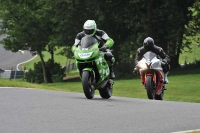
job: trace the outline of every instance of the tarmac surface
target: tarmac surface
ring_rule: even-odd
[[[89,100],[81,93],[64,92],[58,91],[26,88],[0,88],[0,132],[3,133],[169,133],[188,130],[200,129],[200,103],[173,102],[143,99],[117,97],[113,96],[109,99],[102,99],[99,95],[95,95],[93,99]]]
[[[0,68],[4,70],[11,70],[11,69],[15,70],[17,67],[17,66],[19,63],[27,61],[35,57],[30,53],[30,51],[24,51],[24,54],[22,54],[19,52],[14,53],[14,52],[7,50],[6,51],[2,44],[0,44]],[[0,41],[1,40],[7,36],[5,35],[1,35],[0,37]]]

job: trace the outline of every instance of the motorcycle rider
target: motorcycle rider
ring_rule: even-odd
[[[167,84],[169,83],[167,76],[169,72],[170,66],[168,63],[170,62],[170,57],[164,52],[162,48],[157,46],[154,44],[154,40],[150,37],[148,37],[144,40],[143,45],[143,46],[137,50],[137,53],[135,59],[135,64],[137,64],[139,60],[140,61],[143,57],[143,56],[146,52],[150,51],[156,54],[157,56],[158,54],[158,57],[162,59],[162,66],[164,74],[164,83]],[[136,74],[138,73],[138,69],[136,68],[135,67],[133,73]]]
[[[115,59],[112,53],[108,50],[107,49],[111,48],[114,44],[114,43],[113,39],[110,38],[105,31],[98,29],[97,28],[96,22],[93,20],[88,20],[84,23],[83,27],[83,31],[78,33],[75,39],[75,42],[73,46],[72,47],[72,52],[74,52],[76,48],[77,48],[79,44],[80,45],[81,40],[84,36],[89,35],[97,39],[100,45],[99,44],[99,49],[105,53],[105,57],[106,61],[108,61],[110,72],[110,78],[113,79],[115,78],[114,69],[113,71],[113,66]]]

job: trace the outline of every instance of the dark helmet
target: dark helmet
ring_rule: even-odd
[[[151,37],[147,37],[144,41],[143,44],[144,48],[149,51],[150,50],[154,47],[154,41]]]

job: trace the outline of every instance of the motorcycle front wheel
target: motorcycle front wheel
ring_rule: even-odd
[[[152,76],[147,76],[146,79],[146,88],[148,99],[154,99],[155,95],[153,88],[153,83]]]
[[[94,96],[95,92],[95,88],[93,84],[92,83],[92,76],[89,71],[83,71],[82,74],[82,82],[83,90],[85,95],[88,99],[92,99]]]

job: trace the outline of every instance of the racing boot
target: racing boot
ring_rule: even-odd
[[[109,66],[110,72],[110,79],[114,79],[115,78],[114,69],[113,71],[113,66]]]
[[[168,78],[167,76],[169,72],[166,72],[164,75],[164,84],[168,84],[169,83]]]

